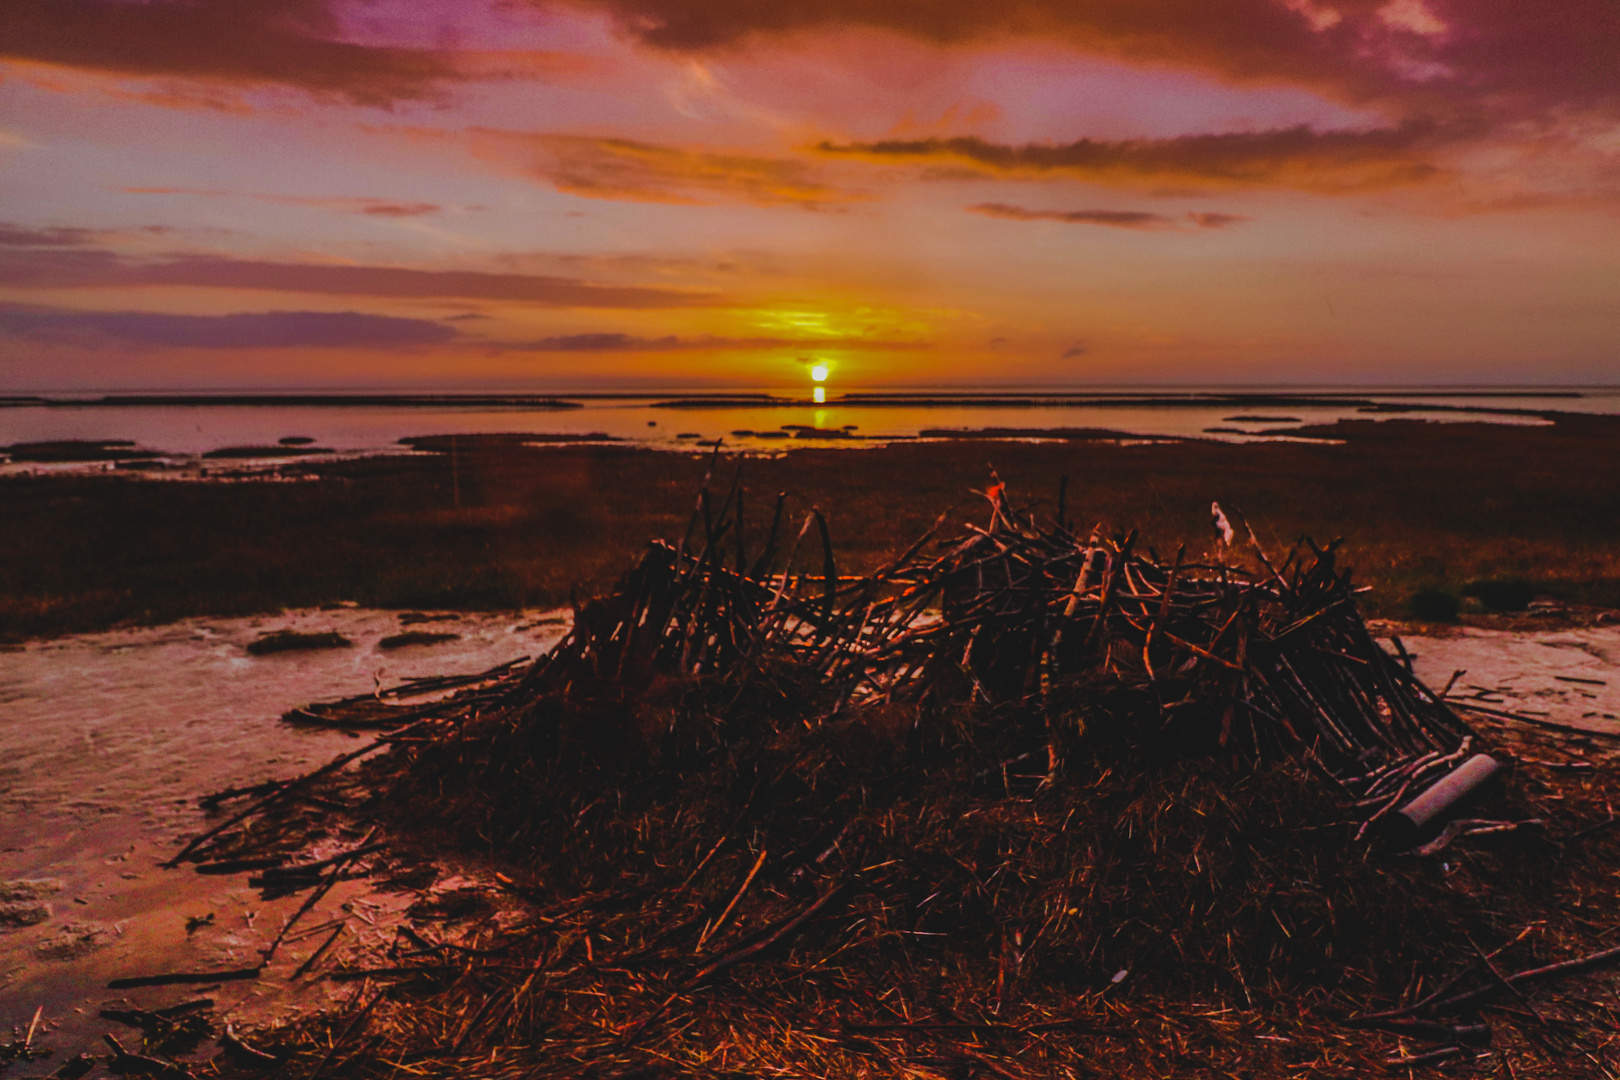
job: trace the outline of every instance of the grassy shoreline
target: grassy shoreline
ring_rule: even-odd
[[[1346,422],[1306,431],[1323,441],[1236,444],[1196,441],[1131,446],[1096,439],[1038,443],[981,439],[893,445],[877,449],[801,448],[775,458],[721,456],[713,484],[727,489],[740,463],[751,544],[761,543],[777,493],[785,491],[791,518],[817,505],[825,512],[844,571],[868,570],[927,530],[943,506],[955,506],[957,520],[982,517],[981,491],[996,470],[1017,503],[1044,499],[1040,513],[1053,513],[1062,476],[1068,476],[1067,515],[1080,528],[1139,529],[1144,544],[1198,555],[1214,548],[1210,502],[1243,513],[1267,552],[1280,555],[1301,535],[1346,538],[1346,562],[1372,591],[1362,601],[1374,615],[1402,616],[1417,589],[1459,592],[1473,580],[1524,579],[1534,590],[1580,604],[1620,607],[1620,417],[1561,414],[1550,427],[1390,420]],[[680,535],[709,462],[706,457],[628,447],[501,447],[457,455],[381,457],[300,465],[310,479],[295,483],[162,483],[107,476],[14,477],[0,486],[0,642],[202,615],[231,615],[346,601],[381,607],[489,609],[560,603],[607,587],[652,537]]]

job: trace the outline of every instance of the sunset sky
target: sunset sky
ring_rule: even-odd
[[[798,387],[824,362],[835,387],[952,385],[1614,383],[1620,372],[1620,6],[1612,0],[685,0],[6,0],[0,7],[0,389]]]

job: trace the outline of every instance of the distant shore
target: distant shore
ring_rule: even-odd
[[[545,411],[582,408],[587,401],[646,401],[653,407],[675,409],[790,407],[1023,408],[1080,407],[1132,408],[1157,407],[1332,405],[1369,411],[1402,411],[1405,402],[1423,403],[1423,409],[1486,413],[1504,411],[1486,406],[1433,405],[1434,399],[1571,401],[1587,395],[1580,389],[1463,389],[1374,392],[1312,391],[978,391],[920,391],[850,392],[814,397],[798,393],[744,392],[592,392],[552,394],[490,393],[303,392],[299,393],[130,393],[75,395],[0,395],[0,408],[278,407],[493,408]],[[1506,411],[1521,413],[1537,411],[1520,408]]]
[[[681,537],[706,471],[723,496],[737,474],[745,490],[745,544],[761,545],[779,491],[795,524],[812,505],[824,510],[844,569],[867,570],[918,538],[947,507],[958,520],[977,520],[993,467],[1016,500],[1039,514],[1055,514],[1062,477],[1068,477],[1064,511],[1077,530],[1134,528],[1162,552],[1211,553],[1210,502],[1242,515],[1269,556],[1280,560],[1299,536],[1346,537],[1345,562],[1371,590],[1362,600],[1372,614],[1404,618],[1417,591],[1448,593],[1465,612],[1476,606],[1480,583],[1509,582],[1523,595],[1582,610],[1620,606],[1620,417],[1560,413],[1544,426],[1370,418],[1288,429],[1289,441],[1137,440],[1109,430],[1028,441],[1017,430],[848,451],[831,441],[775,456],[660,452],[629,444],[543,445],[468,437],[451,452],[353,458],[298,457],[245,474],[297,483],[141,483],[110,474],[13,475],[0,481],[0,642],[207,614],[238,614],[349,601],[375,607],[485,609],[558,604],[609,586],[652,537]]]

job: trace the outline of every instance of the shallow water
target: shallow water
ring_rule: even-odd
[[[662,408],[654,405],[668,398],[580,399],[582,408],[561,410],[424,406],[33,406],[0,408],[0,444],[67,439],[125,439],[174,456],[196,455],[225,446],[273,446],[281,437],[308,436],[319,446],[347,454],[398,451],[401,437],[470,433],[600,434],[668,450],[722,437],[728,446],[764,451],[829,443],[780,437],[793,425],[829,431],[845,429],[869,441],[914,437],[924,430],[1100,428],[1145,436],[1197,437],[1241,441],[1258,437],[1260,431],[1367,417],[1353,406],[1331,404],[1243,406],[1216,403],[1178,406],[1150,403],[1115,406],[1099,404],[1042,404],[1027,407],[849,403],[835,397],[825,406],[803,401],[790,405]],[[1398,392],[1351,389],[1346,396],[1425,405],[1620,413],[1620,390],[1583,390],[1578,398],[1414,396]],[[1482,420],[1511,423],[1541,423],[1534,418],[1431,411],[1395,415],[1441,421]],[[1286,420],[1232,421],[1232,416],[1290,417]],[[37,471],[41,466],[9,465],[0,471]],[[1227,428],[1248,434],[1209,433],[1209,428]],[[221,461],[220,468],[237,468],[242,462]],[[1026,397],[1021,391],[1006,391],[1006,397]],[[831,445],[862,445],[833,439]]]
[[[303,896],[265,903],[242,875],[215,878],[159,867],[183,837],[207,826],[195,800],[212,791],[301,773],[361,744],[341,733],[284,724],[279,714],[309,701],[359,694],[415,676],[470,673],[549,648],[566,630],[556,613],[467,614],[420,628],[461,634],[460,641],[384,651],[376,643],[401,628],[397,613],[339,608],[242,619],[194,619],[166,626],[66,637],[0,653],[0,882],[41,882],[17,891],[12,922],[47,916],[31,925],[0,929],[0,1041],[44,1006],[42,1043],[56,1048],[55,1059],[14,1067],[9,1076],[46,1075],[65,1055],[96,1050],[101,1031],[126,1032],[96,1017],[97,1010],[119,1000],[152,1008],[199,996],[199,987],[172,987],[119,992],[104,989],[109,979],[132,975],[249,967]],[[270,977],[206,992],[248,1020],[323,1004],[331,986],[294,987]],[[386,914],[407,899],[374,896],[356,881],[337,888],[300,927],[327,921],[345,905],[360,911],[342,945],[351,950],[381,943]],[[244,647],[263,632],[283,628],[338,632],[355,643],[349,648],[250,657]],[[324,934],[283,947],[269,973],[283,978],[323,940]],[[212,923],[188,934],[185,920],[212,914]]]

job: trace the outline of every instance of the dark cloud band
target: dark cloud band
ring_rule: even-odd
[[[575,6],[607,11],[628,32],[651,47],[684,52],[725,50],[759,40],[854,28],[883,30],[928,43],[996,47],[1014,39],[1049,41],[1100,57],[1208,72],[1229,83],[1301,85],[1346,100],[1409,114],[1419,111],[1476,112],[1539,118],[1549,106],[1608,109],[1620,100],[1620,11],[1611,0],[1552,0],[1528,5],[1520,0],[1270,0],[1008,0],[990,5],[977,0],[589,0],[571,0]]]
[[[517,302],[549,307],[644,309],[686,307],[717,302],[711,295],[651,287],[602,285],[557,276],[453,270],[426,270],[368,265],[339,265],[246,260],[208,256],[187,256],[154,261],[131,260],[101,249],[0,248],[0,287],[39,288],[183,286],[407,299],[468,299]]]
[[[1017,221],[1050,221],[1068,224],[1092,225],[1135,230],[1180,230],[1184,223],[1200,229],[1224,228],[1250,219],[1239,215],[1210,212],[1192,212],[1180,217],[1140,211],[1089,210],[1067,211],[1029,209],[1002,203],[983,203],[967,207],[967,211],[985,216]]]
[[[1010,145],[969,137],[817,144],[819,153],[891,164],[949,164],[1000,177],[1039,177],[1062,176],[1121,186],[1182,185],[1217,187],[1279,187],[1323,191],[1367,190],[1416,183],[1436,178],[1441,170],[1427,158],[1436,149],[1476,131],[1473,127],[1444,129],[1431,121],[1414,121],[1393,128],[1320,132],[1305,126],[1260,131],[1193,135],[1165,139],[1107,140],[1083,139],[1068,143]]]
[[[458,337],[456,330],[433,321],[347,312],[285,311],[208,316],[134,312],[88,312],[49,310],[0,310],[0,333],[29,340],[89,344],[116,343],[151,347],[224,349],[306,347],[360,348],[442,344]]]
[[[708,336],[681,338],[673,335],[651,338],[612,332],[552,336],[528,342],[502,346],[517,350],[543,352],[657,352],[691,350],[724,350],[790,348],[796,349],[901,351],[928,348],[930,343],[917,341],[897,341],[874,338],[826,338],[726,337]]]
[[[430,96],[439,83],[460,76],[452,55],[433,50],[362,45],[338,40],[340,26],[324,0],[149,0],[135,4],[122,0],[9,0],[0,6],[0,57],[123,75],[191,78],[243,86],[284,85],[361,104],[378,105]]]

